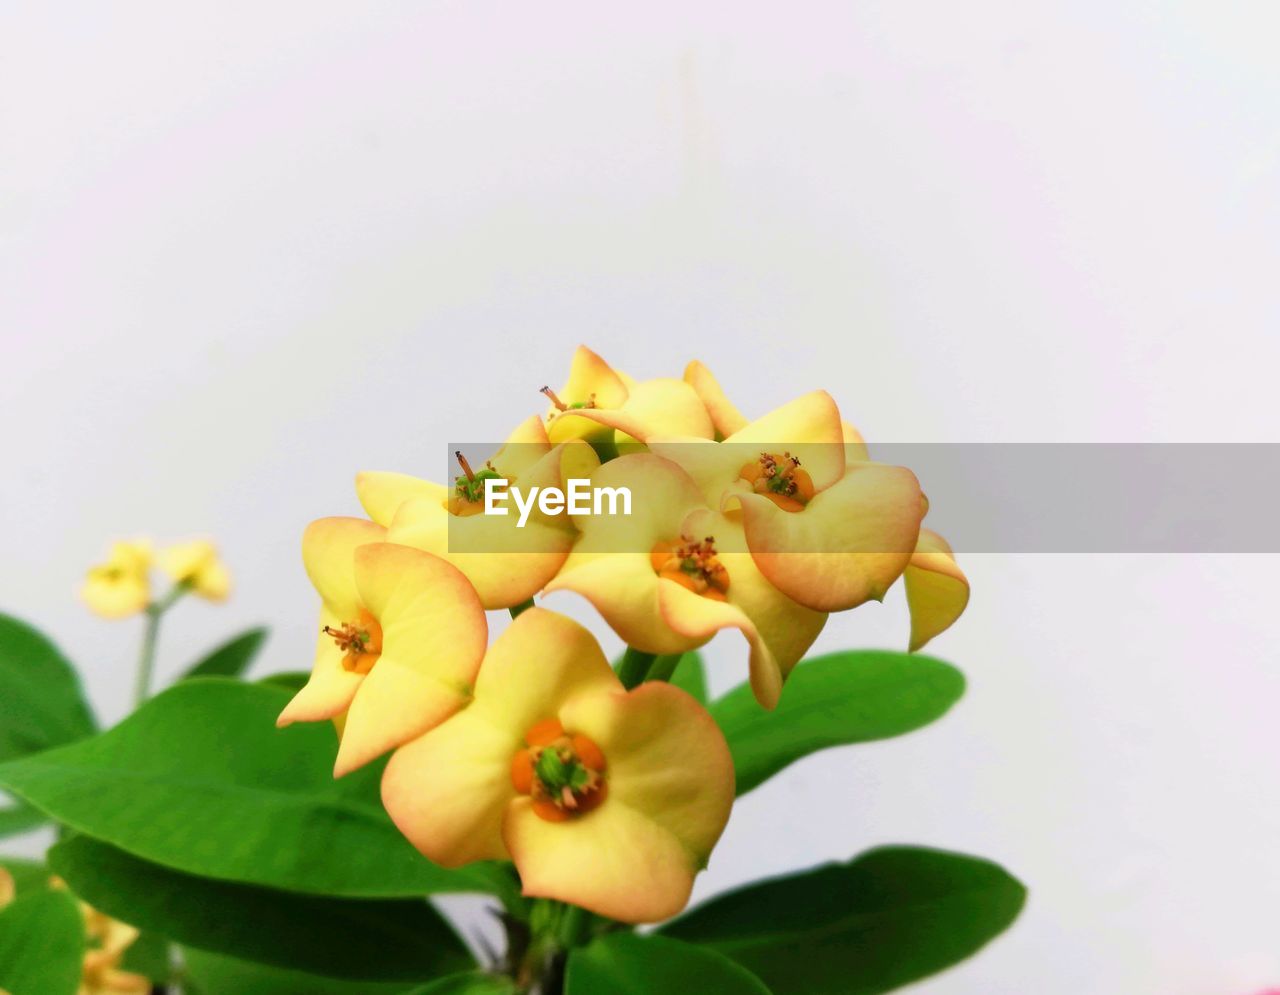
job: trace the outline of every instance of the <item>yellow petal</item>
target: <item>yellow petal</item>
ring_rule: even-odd
[[[475,860],[507,856],[500,829],[503,811],[515,795],[509,776],[511,757],[522,747],[525,734],[535,723],[559,716],[566,701],[576,695],[620,691],[621,686],[591,633],[571,619],[536,607],[520,614],[489,648],[477,680],[474,700],[464,711],[395,752],[383,778],[383,801],[397,826],[428,858],[449,867]]]
[[[551,823],[536,815],[527,796],[512,801],[504,821],[503,837],[519,871],[525,896],[557,899],[577,905],[609,918],[634,923],[659,921],[679,913],[687,904],[695,873],[687,850],[674,835],[647,816],[610,798],[594,811],[566,822]]]
[[[312,671],[307,683],[296,694],[277,719],[277,727],[284,727],[296,721],[321,721],[335,717],[346,711],[365,675],[347,671],[342,664],[345,653],[340,650],[332,637],[323,631],[326,626],[337,627],[352,619],[352,614],[342,618],[322,606]]]
[[[684,522],[691,510],[703,507],[702,497],[695,483],[676,464],[647,453],[619,457],[603,465],[591,480],[596,487],[626,487],[632,492],[632,515],[582,517],[576,521],[583,534],[560,572],[544,589],[548,592],[571,590],[588,599],[627,644],[645,652],[670,653],[693,649],[702,642],[674,632],[662,619],[658,605],[658,580],[649,556],[656,542],[679,540]]]
[[[684,372],[684,380],[692,386],[706,408],[719,438],[727,437],[739,431],[748,424],[748,420],[729,400],[716,379],[705,365],[695,359],[689,363]]]
[[[509,775],[512,756],[522,747],[523,730],[501,728],[474,713],[474,704],[436,728],[399,748],[393,755],[382,778],[382,801],[393,822],[419,851],[440,866],[454,867],[478,860],[508,858],[500,830],[507,805],[516,796]]]
[[[837,611],[852,608],[870,599],[879,600],[905,568],[914,549],[925,505],[915,475],[903,468],[873,463],[853,464],[844,478],[835,485],[819,492],[800,513],[783,511],[763,496],[748,494],[740,496],[747,543],[760,570],[782,592],[803,605],[819,611]]]
[[[625,403],[616,409],[603,406],[572,410],[559,414],[552,424],[551,431],[554,440],[557,424],[585,420],[609,427],[641,443],[658,436],[683,436],[711,439],[714,433],[710,417],[695,391],[685,382],[674,379],[656,379],[640,383],[631,392]],[[582,437],[588,430],[576,429],[574,433]]]
[[[755,455],[760,450],[775,452],[779,450],[788,451],[800,458],[818,492],[833,485],[843,477],[845,470],[843,432],[839,411],[833,399],[824,391],[814,391],[783,405],[749,424],[725,439],[724,446],[734,446]]]
[[[379,471],[360,471],[356,477],[356,490],[358,499],[372,521],[385,528],[390,526],[399,507],[405,502],[412,499],[435,500],[441,502],[447,500],[448,490],[443,486],[405,474]]]
[[[512,432],[499,450],[489,460],[503,476],[510,478],[518,478],[551,450],[551,444],[544,423],[538,416],[530,416]]]
[[[922,648],[933,638],[947,629],[960,617],[968,603],[970,588],[966,577],[957,565],[950,547],[940,535],[928,529],[921,529],[916,549],[903,575],[911,618],[910,651],[914,652]]]
[[[95,567],[89,571],[86,581],[81,590],[82,598],[94,613],[109,619],[121,619],[143,612],[150,601],[150,583],[144,572],[141,576],[131,575],[114,575],[108,567]]]
[[[302,543],[303,564],[308,575],[329,611],[341,621],[351,621],[357,617],[362,604],[356,585],[354,567],[354,552],[359,546],[384,541],[386,529],[374,523],[358,518],[330,517],[314,521],[305,530]]]
[[[463,573],[475,588],[484,607],[489,610],[505,609],[525,602],[550,581],[565,562],[573,544],[575,534],[570,528],[553,526],[530,518],[522,529],[514,512],[506,516],[473,515],[461,517],[451,515],[440,502],[433,500],[409,500],[402,505],[389,532],[389,541],[426,551],[445,559]],[[459,552],[468,549],[481,552]]]
[[[231,585],[230,574],[223,562],[215,555],[213,559],[205,564],[201,570],[192,578],[192,586],[195,593],[209,600],[217,602],[225,600],[229,596]]]
[[[10,872],[3,867],[0,867],[0,910],[6,906],[14,899],[16,892],[16,886],[13,878]]]
[[[842,421],[842,434],[845,447],[845,463],[864,462],[869,460],[868,448],[863,437],[856,427],[846,421]]]
[[[468,702],[487,642],[487,623],[480,600],[465,577],[442,559],[402,545],[379,543],[360,547],[355,554],[355,574],[361,600],[382,628],[382,653],[351,701],[335,767],[335,776],[341,776],[438,725]]]
[[[593,400],[598,408],[616,409],[621,407],[628,397],[629,391],[625,382],[602,358],[584,346],[579,346],[573,356],[568,380],[556,393],[565,405],[585,404]],[[602,429],[586,420],[561,418],[561,413],[553,405],[548,408],[546,423],[549,438],[554,444],[574,438],[588,438],[601,435]]]
[[[679,839],[693,871],[704,867],[727,822],[734,797],[734,768],[725,739],[710,713],[685,692],[666,683],[652,681],[627,692],[584,693],[573,697],[559,714],[565,730],[586,735],[601,747],[607,762],[609,794],[602,808],[618,803],[645,815]]]
[[[749,647],[749,676],[753,693],[763,707],[773,709],[777,705],[783,681],[783,670],[753,622],[742,609],[731,603],[715,601],[698,595],[669,580],[661,580],[659,594],[659,606],[662,618],[673,631],[703,643],[724,628],[737,628],[746,639]]]

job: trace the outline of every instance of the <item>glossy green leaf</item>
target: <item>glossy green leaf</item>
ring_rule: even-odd
[[[684,653],[669,682],[684,690],[704,705],[708,702],[708,690],[704,662],[698,651],[691,651]]]
[[[142,930],[157,933],[182,944],[251,961],[349,979],[417,981],[471,967],[474,963],[454,931],[428,902],[421,899],[379,900],[321,897],[203,878],[145,862],[89,837],[77,836],[55,846],[49,853],[49,867],[89,904]]]
[[[1000,867],[983,859],[923,848],[887,847],[866,853],[847,864],[828,864],[803,873],[760,882],[710,900],[661,929],[662,934],[706,946],[730,957],[759,976],[776,995],[875,995],[934,973],[969,957],[1014,922],[1025,901],[1025,887]]]
[[[495,865],[477,864],[451,872],[429,863],[400,835],[379,803],[379,763],[335,781],[331,775],[337,739],[330,723],[301,724],[277,731],[273,722],[290,695],[284,690],[226,679],[200,678],[172,686],[113,729],[91,739],[0,765],[0,785],[72,828],[147,860],[198,875],[303,892],[353,897],[399,897],[447,891],[486,891],[506,886],[507,877]]]
[[[49,820],[46,815],[33,807],[23,804],[8,804],[0,808],[0,839],[30,831],[47,824]]]
[[[964,693],[964,676],[951,665],[930,657],[883,651],[833,653],[805,661],[795,668],[784,687],[778,708],[771,712],[760,707],[747,684],[741,685],[711,706],[712,714],[723,730],[733,756],[739,795],[751,790],[793,762],[821,749],[900,735],[926,725],[943,715]]]
[[[33,892],[46,890],[49,886],[50,872],[41,862],[21,858],[0,857],[0,865],[13,879],[17,897],[25,897]]]
[[[267,639],[268,631],[265,627],[256,627],[236,636],[215,648],[194,664],[182,675],[183,679],[220,676],[229,677],[240,677],[247,670]]]
[[[33,627],[13,617],[0,613],[0,761],[37,752],[91,735],[95,731],[96,723],[86,703],[78,677],[73,667],[53,643]]]
[[[477,972],[465,972],[440,979],[425,986],[413,989],[408,995],[516,995],[518,990],[513,980],[507,977]]]
[[[183,988],[190,995],[406,995],[414,986],[401,982],[379,983],[333,979],[297,971],[266,966],[189,948],[183,948],[183,958],[190,983]]]
[[[43,891],[16,900],[0,913],[0,989],[14,995],[75,995],[80,983],[85,943],[84,923],[79,909],[71,895],[63,891]]]
[[[718,995],[769,995],[769,989],[752,973],[716,951],[660,936],[642,936],[632,933],[612,933],[573,951],[568,960],[565,995],[649,995],[653,993],[700,992]]]

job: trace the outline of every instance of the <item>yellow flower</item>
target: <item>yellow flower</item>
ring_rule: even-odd
[[[580,345],[573,356],[568,380],[558,391],[542,388],[552,404],[545,415],[548,434],[553,443],[578,438],[593,442],[610,441],[625,452],[656,435],[711,439],[715,430],[706,409],[694,388],[680,379],[663,378],[640,382],[612,369],[599,355]]]
[[[97,614],[110,619],[124,618],[144,611],[150,600],[149,570],[152,560],[151,544],[145,540],[114,542],[107,562],[93,567],[89,570],[81,594],[89,608]]]
[[[761,572],[786,595],[814,610],[828,612],[849,609],[871,599],[880,600],[905,569],[914,550],[926,504],[915,476],[909,470],[855,458],[866,450],[855,430],[843,422],[832,398],[818,390],[789,403],[739,429],[719,443],[650,439],[650,450],[677,462],[697,481],[709,503],[740,514],[748,548]]]
[[[713,424],[717,439],[722,439],[737,432],[748,424],[748,420],[728,398],[719,383],[708,368],[698,360],[693,360],[685,368],[683,380],[691,385],[704,405]]]
[[[112,918],[80,902],[85,921],[88,946],[85,956],[82,979],[77,995],[145,995],[151,991],[151,981],[142,975],[120,970],[119,965],[127,948],[135,942],[140,932],[133,927]]]
[[[968,580],[957,564],[950,546],[939,534],[928,529],[921,529],[916,549],[903,575],[911,619],[910,651],[915,652],[953,624],[963,612],[968,602],[970,591]]]
[[[16,885],[11,873],[5,868],[0,865],[0,910],[2,910],[14,899],[16,892]]]
[[[322,600],[315,662],[308,682],[281,713],[277,725],[331,719],[347,713],[334,773],[339,777],[437,725],[467,703],[487,640],[486,616],[474,589],[460,572],[438,557],[404,546],[384,542],[385,528],[361,518],[324,518],[310,524],[303,536],[303,561],[308,574]]]
[[[521,488],[561,486],[568,477],[588,478],[599,462],[592,448],[579,441],[553,447],[540,419],[535,416],[520,425],[496,454],[475,472],[467,462],[452,489],[404,474],[366,471],[357,474],[356,493],[373,522],[388,528],[387,540],[417,548],[441,557],[460,570],[474,586],[486,610],[505,609],[526,602],[560,570],[577,535],[569,517],[536,514],[520,528],[516,517],[483,515],[483,478],[500,477]]]
[[[177,583],[186,585],[197,594],[209,600],[217,602],[225,600],[230,592],[230,575],[225,565],[220,559],[214,544],[206,540],[196,540],[173,545],[161,551],[158,557],[159,567]]]
[[[383,775],[383,803],[402,832],[429,859],[449,868],[482,859],[513,859],[527,896],[559,899],[625,922],[657,921],[676,914],[686,905],[696,873],[703,868],[728,819],[734,792],[734,774],[726,742],[709,714],[693,698],[669,684],[653,682],[625,691],[590,633],[565,617],[535,607],[521,614],[493,644],[480,671],[474,701],[460,714],[396,751]]]
[[[605,464],[592,478],[594,486],[627,487],[632,493],[632,516],[588,516],[577,522],[583,534],[560,574],[547,586],[546,591],[573,590],[588,599],[625,643],[641,651],[664,654],[682,652],[703,644],[721,629],[737,628],[748,641],[751,687],[764,707],[775,708],[785,676],[809,648],[825,623],[826,615],[798,604],[771,584],[752,559],[740,521],[708,506],[695,481],[675,463],[648,453],[626,455]]]

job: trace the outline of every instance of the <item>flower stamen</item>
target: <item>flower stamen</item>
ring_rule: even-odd
[[[714,536],[707,536],[701,541],[687,540],[680,543],[658,542],[651,551],[651,563],[658,576],[672,580],[696,594],[718,601],[725,601],[729,585],[729,573],[718,558]]]
[[[366,674],[372,669],[380,655],[382,636],[380,625],[366,612],[362,611],[359,622],[344,622],[337,626],[325,625],[321,631],[333,639],[339,650],[343,652],[342,667],[349,672]]]
[[[761,452],[759,459],[744,466],[740,472],[740,478],[750,484],[754,492],[768,499],[784,511],[800,512],[814,496],[815,489],[809,474],[801,468],[800,459],[787,451],[780,455],[775,453]]]
[[[525,734],[526,747],[513,755],[510,773],[512,783],[518,793],[531,797],[534,813],[546,821],[561,822],[588,813],[603,803],[607,794],[607,785],[604,779],[605,761],[603,753],[595,743],[583,735],[567,735],[557,719],[537,723]]]

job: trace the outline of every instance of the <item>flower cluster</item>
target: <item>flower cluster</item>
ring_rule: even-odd
[[[192,592],[211,601],[224,601],[231,588],[230,574],[218,555],[216,547],[208,540],[196,540],[171,545],[156,553],[150,541],[145,539],[114,542],[106,562],[89,568],[81,593],[89,608],[97,614],[108,619],[126,618],[148,610],[152,605],[151,568],[156,565],[171,579],[178,593]]]
[[[340,776],[394,750],[383,777],[383,802],[400,829],[427,858],[450,867],[484,859],[513,860],[526,895],[558,899],[626,923],[654,921],[679,912],[728,819],[735,777],[725,740],[706,709],[674,685],[612,670],[593,636],[574,621],[531,604],[534,595],[571,590],[588,600],[639,660],[694,650],[722,630],[736,629],[747,643],[751,687],[763,708],[776,707],[788,674],[817,638],[829,614],[878,599],[902,577],[911,614],[910,648],[916,650],[956,621],[968,600],[968,585],[944,539],[921,526],[928,504],[910,470],[872,462],[862,439],[826,392],[812,392],[752,421],[738,411],[703,364],[691,362],[683,377],[636,382],[580,346],[563,388],[542,388],[550,407],[525,421],[478,471],[460,455],[462,473],[450,488],[400,473],[361,472],[355,483],[368,518],[322,518],[304,532],[303,562],[322,602],[311,678],[281,714],[279,722],[335,720],[341,736],[334,774]],[[638,495],[628,518],[539,513],[525,525],[480,513],[485,479],[552,484],[581,477]],[[490,644],[486,611],[510,609],[515,621]]]

